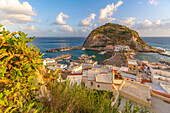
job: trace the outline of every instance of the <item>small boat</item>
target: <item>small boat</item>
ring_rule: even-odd
[[[67,57],[63,58],[66,60],[71,58],[73,56],[69,56]]]
[[[59,51],[69,51],[71,49],[65,48],[64,50],[64,48]]]
[[[85,50],[85,48],[82,48],[82,50]]]
[[[77,58],[81,60],[82,58],[83,57],[79,57]]]
[[[96,58],[96,56],[94,55],[90,56],[93,58]]]
[[[64,60],[60,59],[58,60],[56,61],[59,62],[63,61]]]
[[[66,63],[70,63],[71,60],[67,59],[66,58]]]
[[[102,51],[97,54],[102,54],[102,55],[108,52],[106,51]]]

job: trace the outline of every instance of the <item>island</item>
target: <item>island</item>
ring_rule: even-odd
[[[129,47],[137,52],[150,52],[161,53],[165,51],[163,50],[154,48],[150,46],[149,47],[138,34],[137,32],[125,26],[117,24],[111,23],[106,23],[106,24],[99,27],[93,30],[89,35],[85,41],[83,45],[83,47],[91,49],[93,49],[105,47],[108,45],[114,45],[112,46],[121,45],[125,45],[129,46]]]

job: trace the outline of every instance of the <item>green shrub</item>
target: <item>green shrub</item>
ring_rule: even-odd
[[[62,113],[60,112],[75,113],[81,113],[79,112],[85,113],[83,112],[91,113],[106,112],[106,113],[110,112],[113,108],[111,105],[112,102],[114,97],[113,94],[113,92],[102,91],[94,90],[90,89],[92,90],[87,91],[84,85],[80,85],[74,84],[70,85],[70,82],[67,81],[62,83],[63,82],[57,82],[57,81],[53,83],[49,83],[47,86],[51,93],[50,98],[45,98],[43,101],[44,105],[44,109],[45,108],[43,112],[57,112]]]
[[[14,32],[10,34],[8,33],[10,32],[3,32],[3,36],[0,37],[0,112],[15,112],[29,112],[30,110],[35,111],[36,111],[36,109],[40,108],[39,103],[38,105],[39,100],[35,98],[38,95],[34,92],[37,91],[39,87],[37,83],[33,79],[37,76],[36,73],[38,68],[43,64],[41,59],[40,59],[42,55],[40,53],[38,49],[33,46],[29,48],[26,44],[34,39],[34,37],[27,38],[25,33],[24,33],[20,31],[18,32]]]

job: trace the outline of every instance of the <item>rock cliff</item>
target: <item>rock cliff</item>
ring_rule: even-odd
[[[132,30],[125,26],[117,24],[110,23],[106,23],[106,24],[99,27],[93,30],[89,35],[83,45],[83,47],[90,48],[106,47],[108,45],[126,45],[130,46],[130,48],[136,51],[145,52],[162,52],[162,50],[153,48],[150,46],[148,46],[138,34],[136,31]]]

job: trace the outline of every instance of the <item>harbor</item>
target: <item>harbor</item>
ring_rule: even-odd
[[[61,73],[61,78],[64,80],[69,79],[71,83],[79,85],[81,84],[85,84],[85,87],[88,89],[92,88],[93,89],[109,91],[113,91],[113,92],[116,96],[120,96],[129,100],[131,100],[143,106],[146,106],[151,109],[154,109],[153,104],[152,104],[153,98],[161,99],[165,101],[170,102],[170,95],[169,91],[170,83],[169,76],[170,72],[169,69],[170,67],[164,63],[164,64],[157,63],[145,61],[140,61],[134,58],[132,54],[131,49],[126,50],[121,48],[123,48],[123,46],[117,46],[117,48],[112,50],[112,55],[109,59],[104,60],[102,64],[99,64],[97,61],[91,60],[97,58],[94,54],[90,56],[86,54],[82,54],[77,57],[77,60],[70,60],[69,65],[62,64],[58,62],[57,61],[57,60],[62,59],[67,59],[67,60],[71,58],[71,54],[64,55],[54,58],[50,60],[49,61],[48,65],[45,65],[47,69],[51,70],[55,70],[59,69],[62,74]],[[114,100],[113,104],[116,103],[117,99],[115,97],[115,101]],[[100,56],[105,55],[103,54],[99,54]],[[166,105],[168,104],[164,102],[165,106]],[[53,60],[53,63],[50,61]]]

